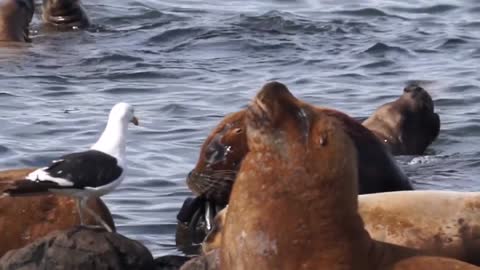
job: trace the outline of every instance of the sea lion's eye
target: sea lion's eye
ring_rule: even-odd
[[[216,145],[211,145],[207,150],[206,154],[207,158],[207,162],[213,164],[211,163],[216,163],[220,161],[224,160],[225,154],[225,147],[221,146],[222,145],[214,144]]]
[[[237,128],[233,130],[233,133],[238,134],[242,133],[243,130],[241,128]]]

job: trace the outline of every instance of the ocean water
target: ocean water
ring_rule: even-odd
[[[396,98],[408,82],[418,81],[431,93],[442,124],[439,138],[423,156],[407,156],[397,157],[401,166],[419,189],[479,190],[480,158],[480,73],[480,0],[442,1],[410,0],[402,1],[298,0],[263,1],[241,0],[220,1],[216,0],[145,0],[141,1],[115,0],[96,1],[84,0],[84,5],[94,25],[86,31],[49,32],[42,28],[39,9],[32,24],[32,44],[0,49],[0,169],[42,166],[59,155],[88,148],[97,138],[105,125],[108,111],[115,102],[124,101],[134,104],[142,126],[130,128],[127,154],[130,169],[126,180],[115,192],[104,197],[113,214],[120,233],[143,242],[156,256],[180,253],[175,246],[174,236],[177,212],[185,198],[191,195],[185,184],[185,177],[195,164],[202,141],[224,115],[244,107],[262,85],[269,80],[278,80],[288,85],[294,94],[311,103],[335,108],[357,117],[366,117],[380,105]]]

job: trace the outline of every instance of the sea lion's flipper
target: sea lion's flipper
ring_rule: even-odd
[[[194,197],[196,198],[188,197],[184,202],[178,214],[177,215],[177,220],[181,222],[187,223],[191,222],[193,217],[199,210],[199,209],[203,207],[205,199],[198,197]]]
[[[206,226],[206,232],[208,232],[212,229],[212,225],[214,221],[214,219],[217,213],[217,206],[215,202],[208,200],[207,199],[205,206],[205,213],[204,217]]]

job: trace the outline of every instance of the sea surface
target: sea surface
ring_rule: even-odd
[[[130,128],[127,153],[130,170],[126,179],[118,189],[104,198],[113,214],[120,233],[143,242],[156,256],[182,253],[176,249],[174,237],[177,213],[184,199],[191,194],[185,185],[185,177],[195,164],[202,141],[224,115],[244,107],[264,83],[270,80],[278,80],[288,85],[293,93],[308,102],[338,109],[356,117],[366,117],[382,104],[398,98],[407,82],[418,81],[431,93],[442,124],[439,138],[423,156],[404,156],[396,158],[418,189],[480,190],[480,0],[439,1],[433,0],[376,1],[331,0],[279,1],[247,0],[139,0],[83,0],[84,5],[94,25],[86,31],[50,32],[43,29],[38,8],[32,26],[32,44],[0,49],[0,169],[6,169],[48,165],[49,161],[63,154],[88,148],[98,137],[106,122],[109,109],[117,102],[124,101],[134,105],[142,126]]]

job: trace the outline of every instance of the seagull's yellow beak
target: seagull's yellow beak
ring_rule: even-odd
[[[130,122],[137,126],[139,125],[139,121],[137,117],[133,116],[133,117]]]

